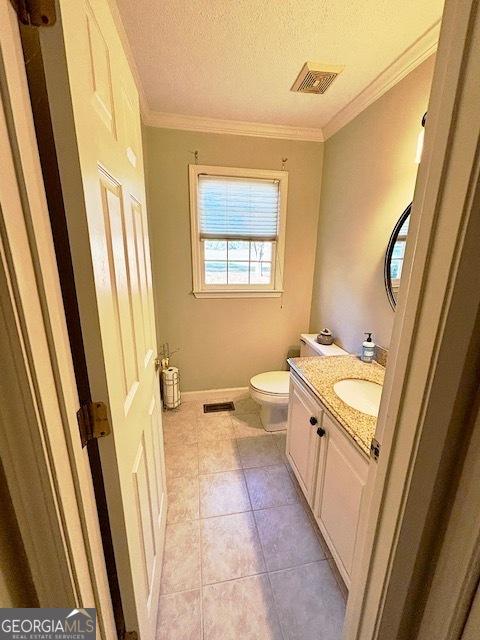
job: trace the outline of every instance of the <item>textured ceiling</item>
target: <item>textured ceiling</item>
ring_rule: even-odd
[[[305,127],[322,127],[391,64],[441,17],[444,0],[212,0],[116,0],[150,110],[184,115]],[[302,66],[308,60],[336,65],[345,65],[345,69],[324,96],[291,93],[290,88]]]

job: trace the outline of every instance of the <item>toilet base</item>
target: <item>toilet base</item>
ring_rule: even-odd
[[[287,426],[288,405],[273,405],[261,404],[260,419],[265,430],[271,432],[285,430]]]

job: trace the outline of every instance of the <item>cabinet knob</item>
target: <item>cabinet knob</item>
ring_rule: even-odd
[[[325,435],[326,431],[322,427],[318,427],[317,430],[317,434],[319,437],[323,437]]]
[[[312,426],[316,425],[318,421],[316,417],[312,416],[309,421]]]

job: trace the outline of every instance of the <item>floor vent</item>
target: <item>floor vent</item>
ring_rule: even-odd
[[[235,407],[233,402],[222,402],[218,403],[211,403],[203,405],[203,413],[209,413],[229,411],[234,411]]]

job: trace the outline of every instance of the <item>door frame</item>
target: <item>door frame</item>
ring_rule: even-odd
[[[0,147],[2,162],[0,181],[0,344],[2,355],[2,375],[0,381],[0,440],[6,479],[20,530],[39,605],[43,607],[96,607],[98,627],[97,638],[111,640],[116,634],[100,533],[87,454],[81,449],[76,414],[79,406],[48,212],[35,135],[17,19],[11,4],[5,0],[0,3]]]
[[[479,157],[477,145],[480,114],[468,109],[473,83],[478,77],[480,61],[471,56],[480,32],[478,2],[474,0],[447,0],[425,137],[425,154],[419,172],[412,214],[412,241],[407,251],[405,277],[396,314],[393,337],[379,421],[382,450],[378,466],[373,465],[369,482],[370,508],[363,520],[362,551],[355,565],[351,600],[348,605],[345,638],[358,640],[378,638],[389,624],[389,637],[395,638],[411,609],[412,587],[417,594],[423,586],[415,581],[426,543],[436,542],[427,526],[432,514],[435,527],[443,512],[440,507],[453,505],[446,490],[451,483],[452,444],[464,443],[466,435],[470,437],[473,423],[466,423],[467,406],[472,398],[479,346],[474,340],[480,289],[472,300],[472,267],[478,267],[478,258],[471,250],[478,178]],[[1,321],[7,325],[0,338],[5,343],[4,354],[16,354],[18,359],[4,357],[11,377],[11,391],[22,389],[22,398],[11,392],[2,404],[2,424],[13,419],[20,426],[6,448],[6,473],[41,605],[52,597],[52,589],[68,602],[85,603],[92,595],[92,568],[104,575],[103,585],[107,586],[96,517],[91,511],[91,483],[82,460],[75,456],[72,438],[78,437],[73,416],[78,405],[44,197],[25,85],[20,110],[23,133],[33,154],[26,191],[39,196],[40,206],[22,211],[14,230],[3,211],[1,233],[3,249],[0,287]],[[28,292],[22,290],[12,266],[12,255],[23,249],[24,266],[31,278]],[[9,21],[0,20],[1,38],[15,36],[12,12],[10,8]],[[108,622],[108,587],[95,601]],[[28,528],[33,507],[41,514],[36,528]],[[35,455],[36,463],[25,473],[24,464],[27,455]],[[444,490],[442,504],[435,504],[435,491]],[[18,73],[21,57],[17,38],[17,58],[13,68]],[[46,530],[55,543],[56,555],[47,543]],[[113,637],[114,627],[112,615],[110,630],[101,637]],[[464,390],[462,407],[457,405],[460,387]],[[444,638],[460,637],[452,631],[443,633]],[[455,336],[447,335],[447,327],[455,326]],[[1,429],[2,444],[8,433]],[[460,311],[462,322],[454,323]],[[448,541],[442,529],[442,544]],[[13,84],[23,87],[18,77]],[[428,600],[422,611],[427,616]]]
[[[466,450],[465,459],[439,555],[420,628],[419,638],[427,640],[432,637],[450,639],[460,637],[464,640],[474,640],[478,637],[480,626],[480,584],[479,580],[480,562],[480,532],[478,524],[480,517],[480,390],[475,401],[472,416],[472,434]],[[462,539],[462,544],[457,543]]]
[[[480,97],[478,79],[480,72],[480,12],[478,0],[446,0],[425,132],[425,146],[416,186],[401,290],[397,307],[376,436],[382,445],[378,465],[371,464],[367,489],[367,505],[361,521],[361,546],[354,566],[351,595],[347,608],[344,636],[346,640],[415,637],[443,640],[459,638],[480,572],[478,560],[478,532],[452,521],[464,498],[457,492],[462,471],[472,473],[465,460],[466,450],[480,427],[470,414],[478,391],[480,282],[479,221],[480,189]],[[462,552],[446,557],[448,523],[462,539]],[[448,608],[440,596],[446,585],[451,595]],[[445,566],[458,568],[445,582]],[[467,579],[468,563],[475,559]]]

